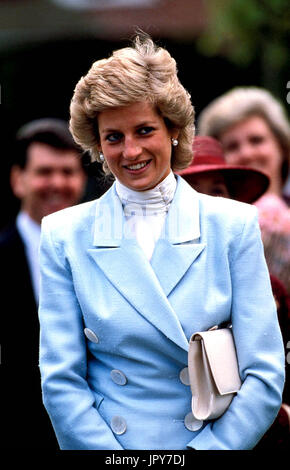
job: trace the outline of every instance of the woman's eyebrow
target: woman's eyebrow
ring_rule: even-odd
[[[141,123],[135,126],[135,128],[146,127],[156,125],[156,122],[154,121],[144,121],[146,122],[141,122]]]
[[[103,130],[102,128],[101,134],[105,134],[110,133],[120,132],[119,130],[111,128],[104,128]]]
[[[137,128],[152,126],[156,126],[156,122],[154,121],[145,121],[139,123],[134,126],[134,129],[139,129]],[[102,129],[101,134],[113,133],[115,132],[119,133],[123,131],[121,131],[117,128],[110,128],[110,127]]]

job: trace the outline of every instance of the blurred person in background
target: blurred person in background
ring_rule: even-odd
[[[267,175],[261,171],[248,167],[226,163],[222,147],[217,139],[207,136],[195,136],[193,143],[193,151],[194,157],[192,162],[189,167],[178,172],[193,188],[199,192],[211,195],[235,199],[241,202],[252,203],[262,196],[268,190],[269,184],[269,179]]]
[[[222,146],[218,140],[212,137],[206,136],[198,136],[194,138],[193,147],[194,158],[190,166],[185,169],[178,172],[196,191],[213,196],[236,199],[241,202],[252,204],[264,194],[267,192],[270,182],[268,176],[259,170],[253,168],[226,163]],[[275,421],[269,430],[259,443],[257,448],[288,449],[290,436],[290,364],[286,363],[286,378],[283,396],[283,404]],[[270,277],[273,294],[276,302],[278,318],[285,349],[285,357],[287,353],[287,345],[290,338],[290,297],[287,292],[285,287],[281,281],[270,273]]]
[[[42,404],[39,368],[38,367],[39,333],[38,314],[39,268],[38,255],[40,236],[40,225],[43,217],[59,210],[73,205],[80,201],[85,189],[86,176],[81,159],[80,150],[71,137],[67,122],[57,119],[39,119],[24,125],[18,132],[16,137],[10,181],[13,193],[20,201],[20,210],[15,220],[0,233],[1,279],[1,299],[4,306],[1,316],[1,341],[2,353],[1,376],[1,418],[2,430],[1,447],[16,448],[56,448],[56,441],[47,416]]]
[[[290,124],[282,105],[265,89],[254,87],[237,87],[212,101],[200,114],[198,122],[198,134],[212,136],[220,141],[223,147],[226,161],[232,165],[248,166],[262,171],[270,177],[270,185],[264,195],[255,202],[259,212],[259,221],[263,239],[266,259],[271,273],[277,276],[283,283],[290,295],[290,217],[289,198],[282,192],[289,175],[290,149]]]

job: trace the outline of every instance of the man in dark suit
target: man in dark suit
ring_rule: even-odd
[[[1,338],[1,433],[0,448],[38,449],[58,449],[57,442],[48,416],[42,403],[38,358],[39,350],[38,295],[39,272],[38,259],[38,250],[41,220],[46,215],[77,203],[84,192],[86,177],[82,164],[79,151],[72,138],[66,122],[53,119],[40,119],[26,125],[18,132],[14,154],[15,162],[11,169],[11,186],[14,193],[20,200],[21,206],[16,219],[0,233],[1,282],[0,287],[2,309],[0,334]]]

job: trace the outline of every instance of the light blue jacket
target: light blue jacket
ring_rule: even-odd
[[[58,212],[45,218],[42,227],[41,258],[42,271],[40,305],[41,342],[40,363],[44,404],[49,414],[62,449],[184,449],[252,449],[269,426],[279,411],[284,380],[284,351],[257,221],[256,210],[253,206],[226,199],[207,196],[196,192],[179,176],[177,189],[166,219],[165,226],[150,263],[135,240],[123,236],[124,217],[121,203],[113,186],[102,198]],[[237,350],[242,386],[224,415],[216,421],[205,422],[198,431],[188,430],[183,419],[191,410],[191,388],[180,380],[180,373],[187,365],[188,340],[192,334],[226,321],[231,321]]]

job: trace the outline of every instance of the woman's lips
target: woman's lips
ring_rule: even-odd
[[[123,165],[123,169],[124,168],[129,172],[133,174],[137,174],[141,173],[147,169],[150,164],[152,160],[148,160],[146,161],[140,162],[129,165]]]

